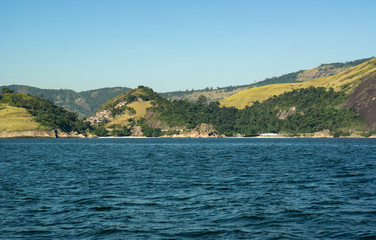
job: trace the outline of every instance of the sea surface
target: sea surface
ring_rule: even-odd
[[[6,139],[0,141],[0,239],[376,239],[376,139]]]

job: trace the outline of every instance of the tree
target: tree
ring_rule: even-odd
[[[196,103],[200,105],[206,105],[207,103],[207,99],[204,95],[200,95]]]
[[[2,88],[2,94],[13,93],[14,93],[14,91],[8,88]]]
[[[100,136],[107,136],[108,134],[107,130],[106,129],[103,125],[99,125],[93,129],[95,130],[93,131],[95,135]]]

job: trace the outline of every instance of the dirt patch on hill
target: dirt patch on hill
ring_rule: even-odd
[[[371,75],[361,81],[361,82],[348,97],[344,107],[352,107],[366,120],[367,126],[370,130],[376,130],[376,75]]]

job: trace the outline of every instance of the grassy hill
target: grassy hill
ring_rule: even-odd
[[[349,92],[357,86],[363,78],[376,74],[376,58],[375,58],[356,66],[349,68],[346,70],[329,77],[324,77],[307,81],[294,83],[276,84],[253,88],[241,92],[220,101],[221,106],[234,107],[241,109],[248,105],[252,105],[256,101],[263,101],[273,96],[277,96],[295,89],[306,88],[311,86],[318,87],[332,88],[336,91],[345,88]]]
[[[58,106],[62,107],[70,111],[78,113],[82,117],[90,116],[103,104],[113,97],[117,96],[122,93],[131,90],[130,88],[120,87],[108,88],[104,88],[80,92],[76,92],[72,90],[66,89],[61,89],[57,90],[53,89],[42,89],[34,87],[22,85],[11,85],[0,87],[0,89],[4,87],[8,88],[12,90],[16,93],[28,94],[40,96],[51,101]]]
[[[163,93],[159,94],[163,97],[175,100],[186,100],[194,102],[202,95],[206,97],[209,102],[219,101],[221,100],[248,89],[272,84],[287,83],[295,83],[323,77],[331,76],[335,74],[362,63],[370,59],[370,58],[341,63],[337,63],[323,64],[316,68],[308,70],[303,70],[287,74],[277,77],[268,78],[262,81],[250,84],[237,86],[231,86],[214,89],[209,87],[201,90],[194,90],[178,91]],[[98,109],[101,106],[111,99],[123,93],[131,90],[130,88],[124,87],[103,88],[79,92],[67,89],[42,89],[34,87],[22,85],[9,85],[7,86],[0,86],[0,89],[4,87],[11,89],[17,93],[30,94],[40,96],[51,101],[58,106],[62,107],[70,111],[78,113],[82,117],[88,117],[95,113]]]
[[[307,81],[318,78],[332,76],[347,69],[351,67],[356,66],[372,59],[373,58],[367,58],[363,59],[341,63],[337,63],[323,64],[315,68],[307,70],[302,70],[291,73],[286,74],[276,77],[272,77],[255,83],[244,85],[234,86],[230,86],[216,89],[210,88],[199,90],[173,91],[173,92],[161,93],[161,96],[167,98],[175,100],[186,100],[194,102],[202,95],[206,97],[209,102],[219,101],[221,100],[248,89],[274,84],[287,83],[295,83]]]
[[[97,114],[91,119],[98,118],[96,124],[103,134],[107,134],[119,136],[132,135],[156,136],[184,133],[188,133],[202,124],[209,124],[221,134],[229,136],[239,135],[248,136],[254,136],[264,132],[271,132],[291,134],[295,135],[310,134],[304,136],[312,136],[316,132],[329,129],[332,134],[347,136],[355,132],[365,133],[366,129],[366,124],[363,118],[352,107],[346,108],[341,107],[346,101],[347,91],[352,87],[349,85],[340,91],[334,91],[334,88],[312,87],[296,89],[268,99],[262,103],[258,102],[250,107],[248,106],[243,109],[220,107],[218,102],[208,103],[206,98],[202,96],[194,103],[184,100],[168,100],[161,97],[150,88],[142,87],[123,94],[111,100],[101,107]],[[357,69],[361,72],[365,67]]]
[[[44,127],[40,124],[35,121],[33,116],[25,109],[23,108],[13,107],[7,104],[0,104],[0,132],[4,131],[9,132],[17,131],[36,130],[49,130],[48,127]]]
[[[3,92],[0,96],[0,131],[5,131],[10,132],[14,131],[37,130],[60,130],[69,133],[74,131],[80,133],[84,132],[89,128],[88,124],[81,121],[76,114],[68,111],[61,107],[56,106],[50,101],[34,95],[21,94],[17,93],[12,93],[8,91],[7,94]]]

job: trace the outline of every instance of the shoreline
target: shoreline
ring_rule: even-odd
[[[48,131],[34,130],[29,131],[13,132],[0,132],[0,139],[7,139],[26,138],[30,139],[51,138],[88,138],[111,139],[149,139],[153,138],[168,139],[207,139],[218,139],[222,138],[229,139],[296,139],[300,138],[329,139],[376,139],[376,135],[372,135],[368,137],[362,136],[358,133],[353,134],[349,136],[344,136],[334,137],[327,133],[319,132],[319,133],[295,136],[290,136],[283,134],[268,134],[256,136],[247,137],[243,136],[231,136],[227,137],[223,136],[219,137],[179,136],[180,135],[164,136],[156,137],[134,136],[105,136],[95,137],[91,135],[90,137],[86,137],[81,134],[72,134],[72,135],[52,130]]]
[[[376,139],[376,138],[375,134],[369,137],[356,137],[346,136],[338,137],[336,138],[332,136],[330,137],[325,137],[303,136],[293,136],[293,137],[281,135],[279,136],[265,136],[243,137],[220,137],[216,138],[210,137],[212,138],[198,137],[156,137],[134,136],[124,136],[118,137],[114,136],[100,137],[96,137],[99,139]]]

